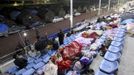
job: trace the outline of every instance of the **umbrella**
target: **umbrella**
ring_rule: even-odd
[[[8,26],[6,24],[0,23],[0,32],[7,32],[8,30]]]
[[[123,20],[121,23],[121,25],[125,25],[130,23],[134,23],[134,19],[125,19],[127,20]]]

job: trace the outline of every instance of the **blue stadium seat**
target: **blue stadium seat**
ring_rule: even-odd
[[[112,40],[120,42],[124,41],[124,38],[114,37],[114,39]]]
[[[35,69],[31,68],[29,69],[23,73],[21,74],[24,75],[33,75],[33,74],[35,71]]]
[[[27,61],[28,59],[28,63],[32,63],[36,60],[34,58],[28,57]]]
[[[121,47],[118,47],[110,45],[108,49],[108,51],[115,53],[120,53],[121,51]]]
[[[57,33],[52,33],[54,34],[51,34],[47,37],[51,39],[53,38],[56,38],[57,37]]]
[[[22,69],[15,73],[15,75],[22,75],[22,73],[23,73],[27,70],[25,69],[26,68]]]
[[[31,68],[35,65],[37,64],[33,63],[29,63],[26,67],[26,69],[30,69]]]
[[[48,55],[52,56],[57,52],[54,50],[50,50],[49,52],[48,50]]]
[[[115,75],[113,74],[108,74],[99,70],[94,74],[97,75]]]
[[[40,57],[44,58],[43,59],[47,57],[48,55],[49,57],[48,53]]]
[[[126,31],[126,28],[118,28],[117,31]]]
[[[123,38],[125,36],[122,34],[116,34],[115,37],[118,37]]]
[[[117,61],[113,62],[107,61],[108,60],[103,60],[101,63],[100,67],[99,67],[101,71],[106,72],[104,73],[112,74],[117,73],[115,72],[119,69],[118,68],[119,65]]]
[[[34,60],[35,63],[38,63],[44,60],[41,58],[36,58],[38,59]]]
[[[51,56],[55,55],[57,51],[53,50],[53,52]]]
[[[45,65],[43,62],[40,62],[36,64],[36,66],[35,64],[33,68],[36,69],[37,69]]]
[[[7,71],[7,73],[11,74],[15,74],[18,70],[18,67],[16,66],[12,66],[14,67],[10,67]]]
[[[39,68],[36,72],[36,74],[41,75],[42,75],[44,71],[43,72],[43,68],[46,66],[44,65],[43,67]]]
[[[119,61],[119,60],[121,56],[121,54],[119,53],[114,53],[107,51],[104,57],[105,59],[112,62],[115,61]]]
[[[51,57],[52,56],[47,55],[44,59],[43,57],[43,62],[46,63],[48,62]]]
[[[119,31],[115,34],[118,34],[125,35],[125,32]]]
[[[73,42],[75,39],[75,35],[71,35],[70,38]]]
[[[73,75],[73,72],[72,71],[68,71],[65,75]],[[80,73],[78,71],[76,75],[80,75]]]
[[[105,39],[101,39],[101,37],[99,40],[101,44],[104,44]]]
[[[52,54],[52,50],[49,50],[47,54],[50,55]]]
[[[67,28],[62,31],[65,33],[66,33],[70,31],[70,28]]]
[[[70,36],[69,38],[68,36],[67,41],[68,39],[68,43],[71,43],[73,41]]]
[[[112,41],[111,45],[118,47],[122,47],[123,45],[123,43],[122,42]]]
[[[67,38],[69,37],[65,38],[64,41],[64,45],[68,45],[69,43]]]
[[[106,36],[103,35],[99,38],[103,39],[106,39]]]

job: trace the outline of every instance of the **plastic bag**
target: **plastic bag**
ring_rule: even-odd
[[[73,70],[76,71],[80,71],[83,67],[83,65],[79,62],[81,61],[77,61],[74,65]]]
[[[84,55],[80,60],[81,63],[85,65],[89,64],[90,63],[90,59],[88,57],[84,57]]]

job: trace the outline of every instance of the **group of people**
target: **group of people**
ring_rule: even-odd
[[[71,36],[71,34],[75,34],[75,32],[73,31],[68,32],[65,37],[65,33],[61,30],[60,29],[58,33],[57,34],[58,40],[57,42],[56,38],[49,39],[47,34],[46,32],[44,37],[40,37],[38,30],[36,32],[37,37],[36,35],[37,41],[33,44],[35,45],[30,45],[30,50],[26,50],[29,52],[27,52],[28,56],[32,57],[41,56],[47,53],[49,49],[50,50],[58,50],[60,46],[64,44],[64,38],[67,37]],[[21,69],[26,67],[28,62],[27,59],[20,55],[21,54],[16,53],[13,57],[15,60],[14,62],[16,66],[18,66],[19,69]],[[106,40],[104,44],[102,45],[100,49],[102,53],[100,54],[103,56],[105,55],[106,51],[108,48],[112,40],[111,39],[107,39],[109,40]],[[101,18],[98,18],[97,23],[102,22],[103,19],[103,21],[105,20],[103,16],[102,20],[99,19]],[[76,62],[76,64],[79,64],[83,65],[82,62],[78,61],[80,62]],[[85,67],[83,68],[87,67],[87,69],[88,69],[89,66],[86,65],[82,67]],[[89,26],[94,24],[89,23]],[[93,73],[93,70],[88,70],[86,71],[92,71]],[[113,21],[113,19],[109,21],[107,22]],[[104,31],[103,27],[102,30]],[[93,28],[88,28],[91,29]]]
[[[16,60],[14,62],[16,66],[18,66],[19,69],[21,69],[27,66],[27,56],[29,57],[32,57],[41,56],[47,53],[49,49],[50,50],[56,50],[60,47],[59,46],[63,44],[64,38],[64,32],[61,30],[59,30],[59,33],[57,35],[59,41],[56,40],[56,38],[49,39],[47,34],[46,32],[44,37],[40,37],[39,34],[39,33],[36,29],[36,36],[37,40],[32,46],[31,43],[28,47],[24,48],[23,47],[20,43],[17,45],[16,50],[20,49],[18,48],[23,48],[27,53],[26,54],[28,55],[26,56],[20,52],[23,52],[21,51],[17,51],[13,56],[13,58]]]

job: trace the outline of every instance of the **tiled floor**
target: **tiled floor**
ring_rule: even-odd
[[[99,54],[97,56],[93,61],[90,67],[91,70],[92,68],[95,72],[96,73],[99,68],[99,66],[102,60],[103,60],[103,56],[102,58]]]
[[[131,37],[127,36],[125,42],[126,40],[124,51],[123,49],[123,54],[122,55],[120,64],[119,68],[118,75],[134,75],[134,37]]]
[[[134,75],[134,56],[133,58],[134,54],[134,37],[126,36],[125,42],[126,40],[125,45],[121,59],[119,67],[118,74],[116,75]],[[99,68],[100,63],[103,59],[99,54],[94,60],[91,65],[90,68],[94,70],[96,72]]]

